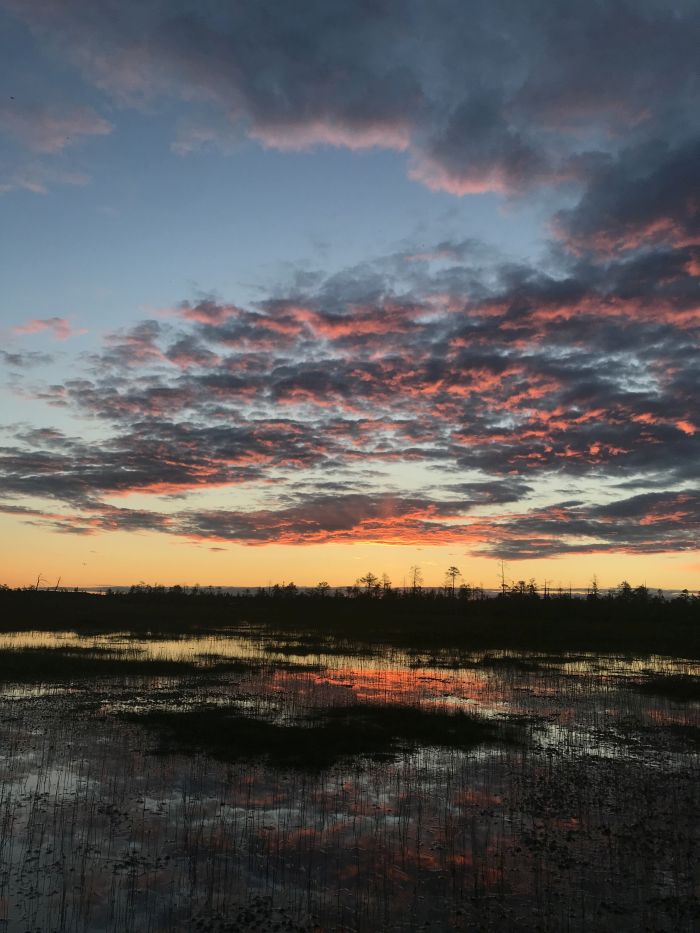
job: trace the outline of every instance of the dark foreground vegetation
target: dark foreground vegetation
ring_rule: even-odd
[[[225,762],[258,759],[274,767],[315,771],[329,768],[340,763],[352,764],[352,760],[360,756],[382,761],[392,760],[399,753],[411,752],[422,746],[468,750],[485,743],[516,742],[518,733],[514,724],[493,722],[461,712],[448,712],[438,709],[427,710],[408,705],[364,704],[320,708],[297,722],[276,723],[252,716],[243,709],[226,706],[208,706],[182,712],[170,710],[131,715],[131,720],[155,732],[159,740],[158,752],[203,752]]]
[[[72,591],[0,588],[0,625],[3,631],[37,630],[112,631],[160,634],[191,634],[220,630],[248,632],[256,629],[288,638],[312,650],[345,641],[370,645],[382,644],[421,651],[434,649],[491,647],[540,650],[590,650],[680,654],[689,657],[700,657],[700,597],[685,591],[672,599],[624,584],[606,595],[592,591],[587,598],[554,593],[543,596],[534,588],[524,587],[488,597],[479,589],[447,591],[373,589],[354,587],[333,593],[323,589],[300,591],[292,585],[237,594],[197,588],[138,586],[125,593],[94,594]]]

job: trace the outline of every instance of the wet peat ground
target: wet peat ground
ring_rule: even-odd
[[[693,931],[700,928],[698,843],[700,710],[700,669],[695,661],[666,657],[493,651],[421,653],[388,648],[315,649],[295,638],[286,644],[264,634],[176,638],[21,632],[0,637],[0,931],[142,932],[203,930],[298,930]]]

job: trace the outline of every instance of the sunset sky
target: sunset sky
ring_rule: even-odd
[[[227,585],[350,583],[370,569],[400,584],[417,563],[428,585],[442,584],[446,567],[456,563],[466,581],[495,588],[503,559],[508,577],[583,588],[595,573],[605,588],[623,580],[667,588],[700,587],[700,353],[700,4],[695,0],[531,0],[228,0],[0,0],[0,344],[2,431],[0,455],[0,583],[23,586],[37,579],[81,586],[154,582]]]

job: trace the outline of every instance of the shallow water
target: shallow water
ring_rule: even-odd
[[[696,665],[678,658],[496,653],[420,656],[390,649],[372,652],[278,643],[259,635],[174,639],[21,632],[0,637],[0,648],[95,648],[134,658],[197,662],[182,675],[103,677],[14,685],[8,663],[0,696],[0,930],[145,931],[280,929],[367,930],[693,930],[698,928],[698,703],[635,690],[653,675],[700,674]],[[155,755],[159,734],[124,715],[234,707],[238,712],[280,726],[312,722],[324,709],[383,704],[466,713],[518,727],[518,742],[487,741],[466,750],[411,743],[382,759],[354,754],[321,771],[276,767],[262,759],[222,761],[196,748]],[[210,666],[221,659],[245,661],[240,671],[216,673]]]

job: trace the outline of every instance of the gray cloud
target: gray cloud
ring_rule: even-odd
[[[20,370],[38,366],[47,365],[54,361],[51,354],[34,351],[12,351],[0,350],[0,359],[5,366]]]
[[[296,501],[273,509],[237,510],[180,510],[165,515],[153,511],[97,505],[75,514],[45,513],[35,509],[0,503],[0,512],[23,516],[26,521],[68,534],[89,535],[106,531],[157,532],[198,540],[257,545],[280,543],[299,545],[364,540],[410,544],[424,543],[461,544],[474,552],[514,560],[611,551],[638,553],[695,550],[700,526],[700,498],[696,492],[650,493],[629,497],[610,505],[587,505],[569,501],[517,515],[500,515],[476,518],[469,517],[470,504],[459,500],[441,501],[428,497],[381,494],[347,493],[298,495]]]
[[[296,5],[257,0],[224,5],[216,1],[171,3],[106,0],[98,9],[86,1],[3,0],[3,6],[25,20],[58,54],[70,59],[91,82],[124,104],[178,95],[191,108],[218,109],[223,117],[266,146],[294,150],[320,144],[358,148],[376,146],[409,150],[412,174],[429,185],[459,193],[486,188],[520,190],[540,181],[575,180],[597,163],[594,155],[615,155],[630,138],[641,145],[651,138],[682,139],[696,107],[699,78],[695,67],[700,20],[697,4],[682,1],[671,8],[660,0],[631,3],[520,3],[515,0],[444,0],[428,6],[415,0],[383,0],[379,3],[315,0]],[[208,145],[214,132],[211,124],[199,137]],[[198,134],[191,134],[183,152],[195,146]]]
[[[558,213],[556,220],[558,228],[574,248],[604,252],[621,251],[670,243],[675,245],[696,248],[687,258],[698,263],[700,255],[700,141],[696,136],[673,148],[659,141],[624,150],[617,159],[592,177],[587,190],[576,208]]]

